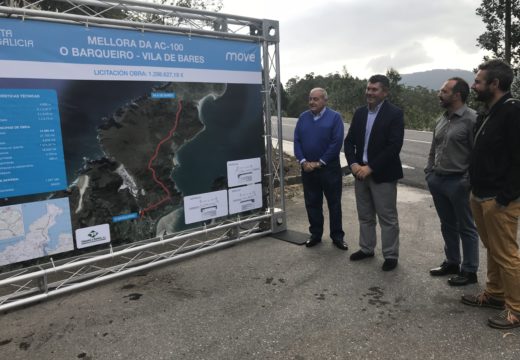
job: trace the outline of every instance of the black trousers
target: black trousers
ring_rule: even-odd
[[[342,241],[344,238],[344,233],[342,227],[342,211],[341,206],[342,184],[342,172],[339,162],[335,162],[321,168],[307,173],[302,170],[302,180],[304,191],[305,204],[309,222],[309,231],[313,239],[322,239],[324,222],[323,209],[323,195],[325,195],[329,211],[330,235],[333,241]]]

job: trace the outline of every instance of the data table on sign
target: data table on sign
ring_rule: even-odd
[[[0,197],[10,197],[54,191],[65,189],[67,184],[57,96],[55,90],[35,89],[0,89]]]

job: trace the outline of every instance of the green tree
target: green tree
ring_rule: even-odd
[[[329,95],[329,106],[340,112],[345,120],[349,123],[356,108],[365,104],[365,91],[367,80],[352,77],[344,67],[342,73],[329,74],[325,76],[315,76],[313,72],[302,78],[297,77],[289,79],[285,86],[287,93],[287,103],[286,114],[290,117],[298,117],[300,113],[308,108],[307,100],[309,91],[315,87],[322,87],[326,89]],[[402,108],[404,112],[405,124],[407,129],[432,130],[436,119],[442,111],[438,101],[437,92],[423,87],[408,87],[401,84],[401,76],[395,69],[389,69],[387,75],[390,80],[391,101]]]
[[[101,14],[107,18],[123,19],[128,18],[133,20],[178,26],[189,21],[193,23],[201,23],[207,26],[214,26],[215,24],[206,23],[202,20],[190,20],[180,17],[165,17],[158,14],[153,14],[141,12],[130,11],[119,9],[109,9],[97,7],[90,5],[86,8],[77,6],[77,4],[53,0],[15,0],[14,5],[20,7],[25,6],[26,3],[32,3],[38,8],[42,10],[49,11],[67,12],[67,13],[80,15]],[[161,5],[169,5],[202,10],[217,12],[221,10],[223,4],[223,0],[152,0],[152,2]]]
[[[426,130],[433,130],[437,118],[443,111],[439,104],[437,93],[437,91],[420,86],[411,87],[407,86],[403,86],[401,96],[402,101],[399,105],[403,110],[404,114],[405,126],[407,129]]]
[[[298,77],[289,79],[285,86],[288,98],[286,110],[287,116],[293,117],[297,117],[300,113],[308,108],[308,95],[310,90],[315,87],[321,87],[327,90],[329,97],[328,105],[332,108],[341,113],[344,119],[350,119],[354,111],[364,100],[364,90],[366,86],[366,80],[362,80],[352,77],[344,67],[342,74],[339,73],[329,74],[325,76],[314,76],[314,73],[307,74],[303,79]]]
[[[289,100],[287,104],[287,114],[292,117],[296,117],[303,111],[307,108],[308,100],[308,96],[311,89],[315,87],[325,87],[322,80],[323,76],[315,77],[313,72],[305,75],[305,77],[301,79],[299,78],[292,78],[287,82],[285,87]]]
[[[520,6],[516,0],[482,0],[481,4],[476,10],[477,15],[481,17],[486,26],[486,31],[477,38],[478,45],[483,49],[491,51],[495,57],[504,59],[507,62],[516,67],[520,62]]]
[[[401,83],[402,78],[398,71],[392,68],[387,70],[386,75],[390,82],[389,96],[389,100],[399,107],[403,107],[402,100],[403,85]]]
[[[82,15],[86,15],[99,13],[103,14],[104,17],[116,19],[122,19],[126,17],[125,11],[118,9],[109,9],[93,6],[89,6],[87,10],[83,7],[79,7],[75,4],[61,1],[49,0],[15,0],[12,4],[16,7],[23,7],[29,4],[33,4],[38,9],[46,11],[59,12],[66,12],[70,14]]]
[[[219,24],[204,20],[190,19],[182,17],[182,14],[171,14],[172,16],[159,13],[150,13],[130,11],[128,13],[128,18],[137,21],[174,26],[179,26],[187,24],[198,26],[202,28],[213,28],[216,30],[224,30],[224,25],[219,23]],[[152,2],[161,5],[168,5],[208,11],[218,12],[222,9],[223,0],[152,0]]]

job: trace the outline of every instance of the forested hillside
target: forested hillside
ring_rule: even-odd
[[[341,113],[346,122],[350,122],[354,110],[365,103],[365,91],[367,80],[353,77],[345,69],[342,74],[330,74],[326,76],[316,76],[312,73],[306,75],[302,78],[292,78],[286,83],[282,98],[282,108],[285,116],[292,117],[298,117],[300,113],[308,108],[307,101],[309,90],[315,87],[324,87],[329,93],[329,106]],[[390,100],[404,110],[406,129],[432,130],[436,119],[442,112],[437,95],[437,90],[432,90],[422,86],[406,86],[401,83],[401,75],[391,68],[386,74],[391,81]]]

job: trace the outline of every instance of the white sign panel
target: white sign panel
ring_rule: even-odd
[[[78,249],[84,248],[105,243],[109,243],[111,240],[110,233],[110,229],[108,223],[79,229],[75,230],[76,240],[76,245]]]
[[[261,182],[261,167],[260,158],[253,158],[251,159],[247,159],[232,161],[227,161],[227,168],[228,186],[232,187],[251,184]]]
[[[231,189],[229,189],[229,210],[230,214],[233,214],[243,212],[254,209],[261,208],[262,206],[262,189],[261,184],[255,184]]]
[[[222,190],[220,191],[212,192],[188,196],[184,197],[184,207],[185,223],[188,224],[207,220],[228,215],[228,211],[227,190]]]

